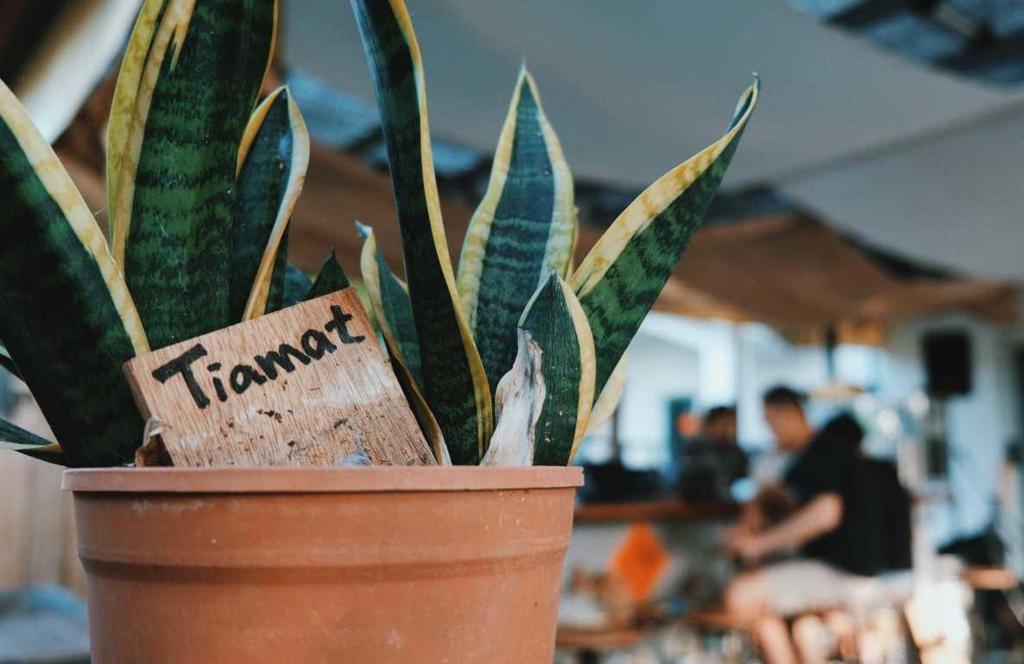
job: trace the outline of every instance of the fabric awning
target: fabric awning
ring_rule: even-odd
[[[895,273],[861,247],[818,220],[796,211],[734,221],[708,224],[695,235],[686,254],[656,303],[655,310],[699,317],[764,322],[801,341],[820,342],[827,327],[836,331],[841,342],[882,343],[884,326],[896,320],[960,310],[997,324],[1013,323],[1018,312],[1015,286],[963,277],[939,276],[923,271],[919,277]],[[401,252],[390,181],[387,175],[355,155],[313,144],[308,175],[292,224],[289,242],[290,259],[305,270],[315,271],[333,247],[350,276],[358,276],[361,243],[354,229],[356,219],[374,227],[383,253],[398,273],[402,273]],[[92,209],[102,211],[105,206],[100,132],[109,103],[109,90],[92,98],[56,146]],[[442,206],[451,254],[456,260],[472,210],[464,204],[443,199]],[[602,229],[583,226],[577,251],[578,262],[600,237]]]

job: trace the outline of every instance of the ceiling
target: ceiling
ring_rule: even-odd
[[[485,152],[493,149],[520,62],[524,60],[537,79],[548,112],[577,177],[623,186],[643,186],[717,137],[728,120],[736,99],[755,71],[764,79],[764,97],[724,186],[736,189],[759,184],[773,185],[827,221],[874,244],[972,275],[1024,282],[1024,224],[1017,218],[1024,207],[1024,96],[941,74],[887,53],[794,10],[785,0],[719,0],[703,3],[662,0],[628,3],[617,0],[407,0],[424,56],[434,134]],[[285,63],[372,101],[372,89],[350,9],[339,0],[291,0],[285,4],[283,39]]]

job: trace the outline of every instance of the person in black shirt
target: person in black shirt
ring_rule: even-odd
[[[747,475],[749,458],[737,442],[737,420],[735,407],[722,405],[709,409],[704,417],[699,437],[687,443],[683,450],[678,483],[680,495],[684,500],[709,501],[730,499],[730,489],[733,483]]]
[[[751,563],[785,552],[797,552],[796,557],[741,574],[726,589],[725,606],[739,618],[752,622],[767,660],[773,664],[797,661],[783,618],[814,610],[844,606],[856,578],[875,575],[885,570],[910,567],[909,497],[899,484],[893,464],[864,458],[859,451],[864,431],[850,415],[838,415],[816,434],[807,422],[800,395],[790,388],[778,387],[768,391],[764,399],[766,417],[780,447],[798,454],[779,487],[764,487],[758,499],[747,505],[741,522],[727,533],[725,542],[730,551]],[[789,511],[788,516],[769,526],[771,511]]]

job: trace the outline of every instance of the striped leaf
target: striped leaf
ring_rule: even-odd
[[[122,363],[149,348],[137,311],[119,269],[90,210],[51,149],[8,88],[0,82],[0,216],[0,319],[0,338],[40,406],[72,466],[114,465],[129,461],[140,440],[143,424],[121,370]]]
[[[351,0],[376,88],[401,233],[411,303],[418,338],[430,341],[421,354],[424,393],[441,427],[455,464],[477,464],[483,454],[493,428],[491,394],[486,376],[456,292],[455,279],[445,236],[431,152],[422,61],[408,13],[402,0]]]
[[[315,280],[305,296],[305,300],[314,299],[350,287],[350,283],[333,250],[323,264]]]
[[[299,268],[289,263],[286,265],[282,305],[284,307],[288,307],[303,301],[306,299],[312,287],[313,283],[309,276]]]
[[[458,289],[492,388],[511,367],[517,350],[516,326],[529,300],[551,274],[567,277],[577,226],[575,211],[572,177],[556,135],[542,109],[536,85],[524,67],[520,74],[498,143],[487,190],[470,223],[459,263]]]
[[[585,315],[572,290],[564,280],[552,274],[531,300],[519,323],[519,328],[542,352],[541,370],[546,394],[543,401],[543,408],[535,428],[534,465],[565,466],[569,463],[585,433],[595,398],[595,354],[593,338]]]
[[[392,345],[385,339],[384,344],[387,349],[393,371],[413,412],[423,434],[430,446],[436,461],[439,465],[452,465],[452,461],[443,437],[441,429],[412,373],[401,361]]]
[[[759,97],[759,81],[744,92],[725,135],[690,159],[665,174],[638,196],[614,222],[594,246],[570,279],[590,323],[597,352],[597,391],[602,390],[626,348],[683,254],[690,238],[702,221],[723,177]]]
[[[118,80],[108,132],[108,201],[113,251],[135,299],[154,348],[159,348],[233,323],[230,314],[231,246],[238,147],[272,55],[278,9],[276,0],[147,0],[133,30]]]
[[[17,451],[32,457],[60,465],[69,466],[60,446],[7,421],[0,417],[0,449]]]
[[[114,206],[115,202],[126,197],[122,190],[134,187],[134,174],[141,146],[142,130],[151,101],[155,75],[146,71],[152,46],[164,52],[168,48],[174,27],[161,21],[167,13],[167,23],[179,23],[186,29],[191,10],[185,3],[172,3],[167,0],[145,1],[139,12],[125,50],[119,70],[108,124],[106,178],[108,209],[108,229],[112,249],[119,262],[123,263],[124,246],[130,215],[130,200],[124,200],[127,210]],[[125,175],[132,181],[123,183]]]
[[[372,313],[384,338],[398,360],[413,376],[418,386],[423,386],[422,362],[407,285],[394,274],[387,262],[379,251],[376,239],[371,228],[357,222],[357,229],[364,242],[361,254],[360,269],[371,305]]]
[[[233,320],[250,320],[267,312],[269,299],[273,290],[275,298],[283,295],[287,249],[286,238],[287,228],[303,185],[309,160],[310,142],[305,123],[297,106],[286,88],[278,88],[257,107],[247,126],[238,151],[237,210],[233,231],[233,254],[231,298]],[[272,303],[280,308],[280,300]]]

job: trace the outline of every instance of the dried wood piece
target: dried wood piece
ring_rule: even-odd
[[[529,466],[533,464],[536,441],[536,427],[544,405],[546,389],[542,367],[542,351],[526,331],[519,330],[518,335],[518,352],[512,368],[499,383],[496,394],[497,422],[491,443],[480,465],[487,466]]]

